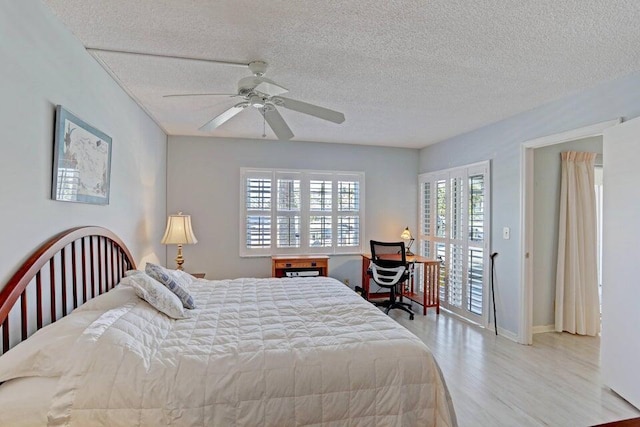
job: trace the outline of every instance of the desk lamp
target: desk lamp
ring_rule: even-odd
[[[405,240],[409,240],[408,244],[406,248],[406,255],[409,256],[414,256],[414,253],[410,252],[410,248],[413,243],[415,239],[412,236],[409,230],[408,226],[407,226],[402,233],[400,237]]]
[[[160,243],[167,245],[170,244],[176,244],[178,247],[177,257],[175,259],[177,265],[176,270],[183,270],[184,259],[182,253],[182,244],[193,244],[198,243],[192,229],[190,215],[183,215],[181,211],[178,214],[170,215],[168,219],[165,233]]]

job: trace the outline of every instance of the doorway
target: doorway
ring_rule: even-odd
[[[551,332],[555,330],[555,314],[556,280],[558,253],[558,239],[561,180],[561,153],[568,151],[591,152],[597,153],[602,160],[603,140],[602,136],[594,136],[541,147],[534,149],[534,181],[533,250],[531,255],[533,266],[533,302],[532,323],[533,333]],[[593,233],[597,235],[597,229]]]
[[[617,119],[573,130],[528,141],[521,145],[521,222],[521,308],[520,329],[518,335],[518,342],[528,345],[532,344],[533,332],[534,298],[534,219],[535,215],[534,208],[535,178],[534,180],[535,165],[534,161],[535,150],[543,147],[560,144],[592,137],[601,137],[605,129],[619,124],[621,120]]]

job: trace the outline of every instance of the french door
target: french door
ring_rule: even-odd
[[[488,309],[487,294],[489,274],[490,214],[489,186],[490,180],[490,165],[488,161],[472,165],[419,175],[420,191],[420,254],[426,257],[439,259],[441,263],[439,295],[442,307],[476,323],[486,326]]]

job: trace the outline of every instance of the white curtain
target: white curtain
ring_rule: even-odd
[[[596,206],[594,184],[594,171],[595,153],[575,152],[562,152],[561,156],[562,160],[562,179],[561,184],[557,270],[556,285],[555,329],[559,332],[565,331],[575,334],[595,336],[600,332],[600,318],[597,268],[597,237]]]

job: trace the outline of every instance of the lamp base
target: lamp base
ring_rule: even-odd
[[[178,270],[182,271],[183,269],[182,264],[183,266],[184,260],[182,253],[182,244],[177,244],[178,248],[177,257],[175,258],[176,264],[176,270]]]
[[[406,249],[405,254],[408,256],[412,256],[416,255],[414,253],[410,251],[410,249],[412,245],[415,240],[414,238],[410,238],[409,243]]]

